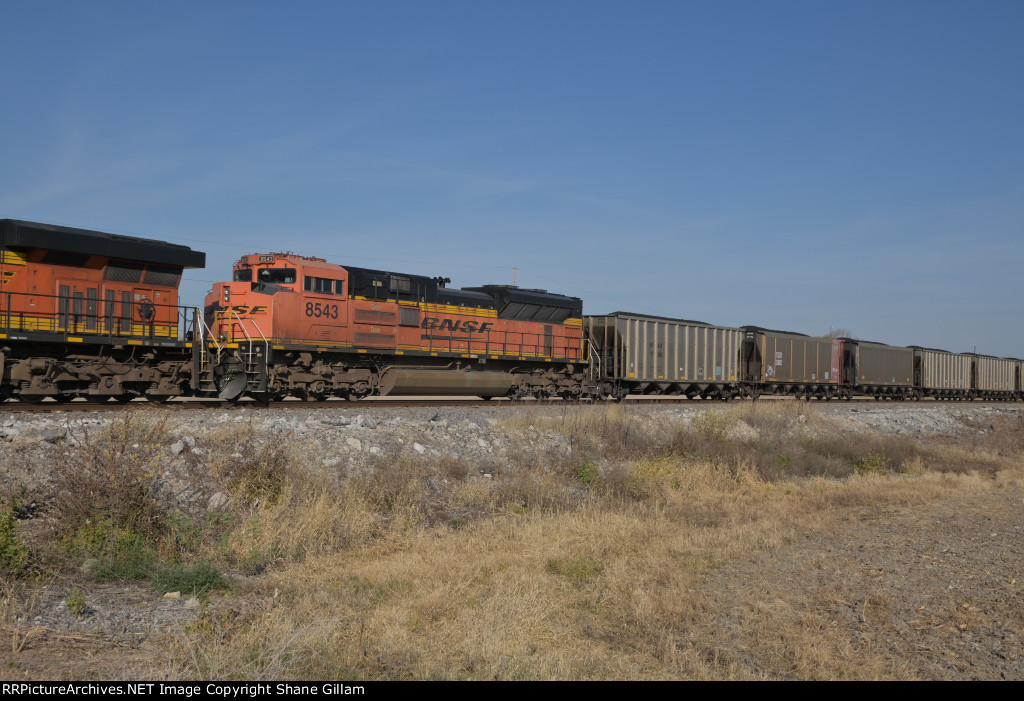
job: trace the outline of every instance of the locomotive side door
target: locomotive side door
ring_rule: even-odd
[[[53,311],[49,322],[44,321],[40,323],[50,325],[52,330],[59,330],[71,333],[96,332],[98,328],[98,287],[88,281],[72,279],[59,279],[56,285],[55,296],[50,300],[56,307],[50,307]]]

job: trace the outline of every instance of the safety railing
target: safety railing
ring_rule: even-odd
[[[581,339],[561,336],[488,330],[481,333],[467,333],[453,332],[447,333],[440,329],[429,329],[424,335],[425,349],[433,352],[504,355],[511,356],[553,358],[561,360],[580,360],[583,356],[581,346]],[[493,337],[501,333],[501,341],[494,341]]]
[[[72,296],[11,292],[1,292],[0,297],[0,331],[10,336],[22,333],[36,333],[53,335],[68,339],[72,337],[87,337],[98,342],[116,343],[131,339],[170,340],[184,341],[195,337],[194,307],[160,304],[147,299],[115,300],[88,298],[80,294]]]

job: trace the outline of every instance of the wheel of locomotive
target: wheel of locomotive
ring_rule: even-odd
[[[277,399],[279,395],[276,393],[267,391],[269,392],[254,392],[249,395],[255,402],[263,406],[269,405],[273,401]]]
[[[49,395],[17,395],[17,398],[22,402],[28,404],[37,405],[43,403],[48,396]]]

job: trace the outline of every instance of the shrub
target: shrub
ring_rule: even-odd
[[[77,617],[82,616],[88,609],[86,600],[84,594],[76,588],[71,591],[65,601],[65,605],[66,609]]]
[[[95,556],[114,555],[126,546],[135,547],[135,540],[152,543],[166,531],[166,511],[157,498],[157,492],[162,439],[166,434],[166,419],[155,423],[140,420],[134,413],[128,413],[112,424],[108,431],[96,436],[86,433],[78,446],[66,447],[58,456],[54,469],[56,487],[55,510],[57,534],[76,549]]]
[[[155,572],[152,578],[153,585],[162,593],[177,591],[190,594],[200,598],[213,589],[229,589],[229,583],[222,573],[209,563],[201,562],[194,565],[176,565],[160,568]]]
[[[600,471],[597,464],[586,459],[583,463],[575,466],[574,471],[576,477],[583,485],[588,486],[595,482],[600,476]]]
[[[13,509],[7,508],[0,512],[0,570],[13,574],[18,574],[24,571],[28,566],[30,552],[28,547],[20,541],[15,530],[15,521]]]

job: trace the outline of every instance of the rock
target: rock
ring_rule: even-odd
[[[413,449],[418,453],[422,454],[426,452],[426,448],[422,445],[417,442],[418,443],[413,443]]]
[[[195,609],[200,607],[201,603],[199,599],[195,597],[190,597],[184,604],[184,608],[189,609]]]
[[[181,591],[175,591],[173,592],[168,592],[164,594],[163,598],[168,599],[181,599]]]
[[[731,440],[748,440],[752,441],[760,438],[760,432],[754,427],[741,420],[729,428],[727,434],[727,438]]]
[[[45,442],[55,444],[67,436],[67,431],[62,429],[51,427],[40,427],[38,428],[31,428],[23,432],[18,436],[19,441],[30,442]]]
[[[346,444],[351,448],[358,451],[362,449],[362,443],[359,439],[352,437],[346,438]]]
[[[176,456],[181,454],[184,449],[184,445],[185,445],[183,441],[177,441],[171,444],[170,449],[171,453]]]
[[[219,491],[210,497],[207,508],[210,510],[220,510],[226,507],[230,502],[230,497],[225,492]]]

